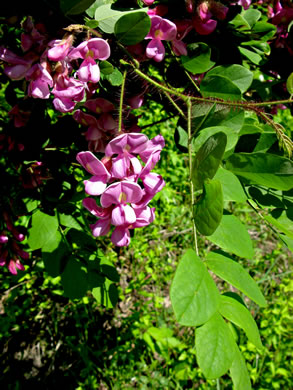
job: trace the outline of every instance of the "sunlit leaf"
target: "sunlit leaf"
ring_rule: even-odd
[[[196,343],[195,343],[197,355],[197,362],[203,373],[207,379],[215,379],[221,376],[227,372],[231,366],[235,356],[236,345],[231,332],[228,326],[221,316],[217,312],[202,326],[196,329]]]
[[[271,188],[282,190],[290,190],[293,186],[293,164],[291,160],[277,155],[265,153],[238,153],[230,156],[227,161],[226,168],[238,176],[245,178],[251,182]]]
[[[261,349],[262,345],[257,325],[251,314],[247,308],[232,297],[221,295],[219,310],[220,314],[227,319],[244,330],[248,339],[258,348]]]
[[[214,177],[214,179],[216,179],[220,181],[222,185],[223,196],[223,200],[226,201],[244,202],[248,199],[239,180],[233,173],[221,167],[220,166]]]
[[[29,230],[28,244],[32,250],[35,250],[41,248],[55,235],[58,228],[58,220],[56,215],[52,216],[44,213],[38,210],[33,214],[31,222],[32,226]]]
[[[259,305],[262,306],[266,306],[266,302],[264,297],[260,289],[257,284],[252,278],[249,274],[240,264],[228,257],[222,254],[214,252],[210,252],[206,258],[205,262],[211,271],[212,271],[218,276],[238,289]]]
[[[193,250],[189,248],[180,261],[175,273],[170,292],[170,297],[177,321],[182,325],[191,326],[197,326],[204,323],[216,312],[218,305],[220,295],[214,282],[203,263]]]
[[[251,239],[248,233],[246,228],[240,221],[240,220],[233,215],[223,215],[222,219],[220,224],[216,230],[209,238],[210,241],[217,245],[222,249],[228,252],[234,253],[238,256],[250,259],[254,258],[254,252]]]

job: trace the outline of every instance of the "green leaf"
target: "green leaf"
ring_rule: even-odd
[[[134,45],[143,40],[148,33],[151,26],[151,22],[150,18],[147,13],[141,11],[137,11],[139,12],[135,12],[122,16],[116,23],[114,29],[115,34],[118,40],[124,45]]]
[[[170,292],[170,296],[175,315],[177,320],[181,325],[190,326],[197,326],[206,322],[217,310],[219,299],[219,293],[214,282],[203,263],[193,249],[188,249],[180,261],[175,273]]]
[[[244,202],[248,199],[239,180],[233,173],[221,167],[220,166],[214,178],[220,181],[222,185],[223,195],[223,200],[226,201]]]
[[[44,213],[38,210],[32,215],[32,226],[29,230],[28,244],[32,251],[41,248],[55,235],[59,225],[58,220],[56,216],[52,216]]]
[[[290,95],[293,95],[293,71],[289,76],[286,82],[286,87]]]
[[[208,138],[198,151],[195,157],[192,168],[192,180],[195,189],[202,189],[203,183],[206,179],[212,179],[216,173],[222,159],[227,143],[227,138],[226,134],[222,132],[218,132]]]
[[[132,13],[137,13],[137,9],[133,10],[120,10],[113,8],[112,4],[106,4],[97,8],[95,12],[95,18],[99,23],[99,28],[106,33],[111,34],[115,33],[115,25],[118,20],[123,16]],[[138,12],[146,12],[148,8],[143,8]]]
[[[292,239],[293,239],[293,207],[291,207],[285,210],[280,209],[276,209],[271,212],[271,215],[263,215],[264,218],[270,223],[287,236]]]
[[[253,73],[247,69],[240,65],[236,64],[232,65],[228,65],[218,66],[214,68],[207,73],[207,76],[216,75],[222,76],[227,78],[231,81],[239,88],[242,93],[246,91],[250,86],[252,82],[253,78]]]
[[[123,76],[121,72],[116,68],[114,68],[113,72],[110,73],[105,75],[104,78],[108,80],[112,86],[119,86],[121,85],[123,80]]]
[[[246,258],[250,259],[254,257],[254,252],[251,239],[248,233],[246,228],[235,216],[231,215],[223,215],[221,222],[216,231],[209,238],[210,241],[217,245],[222,249],[229,252],[236,254],[237,256]]]
[[[113,73],[114,69],[113,65],[110,62],[106,61],[101,61],[99,65],[100,69],[100,70],[104,75],[108,75],[112,73]]]
[[[77,299],[82,298],[86,294],[88,287],[87,279],[87,275],[83,268],[83,264],[81,262],[77,261],[75,257],[71,256],[68,260],[64,271],[61,275],[61,282],[63,286],[64,290],[64,295],[71,299]]]
[[[62,12],[66,15],[75,15],[83,13],[86,9],[90,7],[94,1],[95,0],[60,0],[60,8]]]
[[[85,21],[85,25],[91,28],[92,29],[93,29],[97,28],[99,24],[98,21],[91,19],[87,19],[86,17]]]
[[[116,285],[108,279],[106,279],[103,284],[102,286],[94,288],[92,291],[92,293],[97,302],[107,308],[112,308],[116,306],[118,299],[118,293]]]
[[[228,23],[232,25],[238,30],[250,30],[250,26],[249,24],[242,14],[237,14],[235,18]]]
[[[188,150],[188,135],[186,131],[179,125],[175,130],[174,138],[177,148],[183,152],[187,152]]]
[[[198,43],[194,43],[188,46],[188,50],[190,54],[189,56],[181,56],[181,61],[184,68],[193,74],[198,74],[203,73],[210,69],[215,63],[210,60],[211,54],[211,50],[209,46],[204,43],[200,42]]]
[[[260,152],[264,153],[268,151],[277,140],[276,134],[274,131],[270,133],[266,132],[262,133],[256,146],[253,151],[254,152]]]
[[[204,183],[204,190],[201,198],[194,206],[193,212],[194,220],[196,227],[201,234],[208,236],[214,233],[221,221],[223,213],[223,199],[222,188],[221,183],[217,180],[212,180]]]
[[[276,26],[271,23],[264,22],[260,21],[255,24],[252,29],[252,33],[253,35],[258,34],[259,37],[257,37],[263,41],[267,41],[273,38],[277,30]]]
[[[244,330],[248,339],[258,348],[261,349],[263,348],[260,337],[257,325],[254,319],[248,309],[242,304],[233,298],[229,297],[230,296],[221,295],[219,310],[220,314],[227,319]]]
[[[250,50],[244,48],[240,46],[238,48],[241,54],[251,61],[253,63],[257,65],[259,65],[262,60],[262,57],[258,54]]]
[[[86,14],[91,18],[94,18],[96,10],[99,7],[106,4],[112,4],[113,2],[113,0],[95,0],[91,6],[86,10]]]
[[[232,128],[224,126],[213,126],[215,127],[210,127],[202,129],[200,132],[192,141],[192,143],[193,149],[196,153],[200,148],[207,140],[209,138],[217,133],[223,133],[227,136],[227,140],[226,151],[233,149],[236,144],[238,140],[238,136],[236,132]]]
[[[73,215],[64,214],[60,214],[58,215],[60,223],[60,224],[67,227],[72,228],[74,228],[78,230],[82,230],[84,229],[77,220],[77,219],[72,216]]]
[[[230,373],[234,387],[235,390],[252,390],[249,374],[246,366],[245,361],[238,347],[237,346],[235,353],[233,362],[231,367],[230,368]]]
[[[261,13],[261,12],[255,9],[250,8],[250,9],[244,11],[243,10],[241,14],[247,22],[251,28],[255,25],[255,24],[260,18],[262,14]]]
[[[202,326],[196,330],[196,351],[198,364],[207,379],[214,379],[218,378],[227,372],[231,366],[234,358],[236,347],[232,334],[228,326],[221,316],[217,313],[212,317]]]
[[[204,97],[213,97],[220,98],[224,100],[241,100],[241,92],[239,88],[231,81],[226,77],[218,75],[211,75],[207,74],[202,81],[200,85],[200,91]]]
[[[226,168],[238,176],[245,178],[251,182],[271,188],[282,190],[290,190],[293,186],[293,163],[289,159],[272,154],[264,153],[237,153],[229,157],[226,164]]]
[[[64,262],[70,254],[67,246],[63,241],[61,233],[57,230],[54,235],[51,236],[50,240],[48,240],[42,248],[42,257],[46,270],[50,276],[55,277],[59,276],[63,270]]]
[[[204,128],[220,126],[228,127],[236,133],[242,128],[244,120],[244,111],[242,110],[237,111],[228,107],[212,104],[208,104],[196,104],[192,106],[192,128],[198,131]]]
[[[247,271],[239,264],[235,261],[228,257],[222,254],[214,252],[210,252],[206,258],[205,262],[211,271],[212,271],[218,276],[235,287],[242,292],[259,305],[264,307],[267,305],[264,297],[261,291],[255,281],[251,277]]]

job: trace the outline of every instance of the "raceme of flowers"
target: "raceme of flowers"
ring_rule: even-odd
[[[94,198],[87,198],[83,200],[83,205],[99,220],[90,227],[94,236],[104,236],[110,231],[111,225],[115,227],[111,236],[112,243],[118,246],[127,246],[130,242],[130,234],[129,230],[149,225],[155,218],[154,209],[147,206],[153,197],[164,187],[165,183],[161,176],[151,171],[159,160],[161,151],[165,144],[163,137],[159,135],[150,140],[146,135],[139,133],[124,133],[112,139],[105,148],[105,156],[100,160],[91,152],[87,151],[78,153],[77,160],[93,177],[84,181],[86,193],[92,196],[100,196],[100,207]]]

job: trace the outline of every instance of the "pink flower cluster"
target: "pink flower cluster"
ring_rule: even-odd
[[[110,141],[105,149],[105,157],[100,160],[92,153],[88,151],[78,153],[77,160],[93,177],[84,181],[86,193],[93,196],[100,196],[100,206],[98,206],[95,199],[90,197],[83,200],[83,205],[95,216],[100,219],[91,226],[92,232],[95,237],[107,235],[112,225],[115,227],[111,236],[112,243],[118,246],[127,246],[130,242],[130,229],[138,228],[149,225],[155,218],[154,209],[147,206],[152,199],[166,184],[160,175],[151,171],[159,160],[161,151],[165,144],[163,137],[159,135],[150,140],[146,135],[139,133],[123,133]]]
[[[106,60],[110,55],[110,46],[106,41],[100,38],[92,38],[82,42],[77,47],[73,47],[73,35],[69,34],[62,40],[55,40],[51,41],[45,45],[46,37],[37,31],[33,25],[29,16],[25,25],[27,32],[22,35],[22,48],[25,53],[23,56],[18,56],[6,48],[0,46],[0,59],[5,62],[4,73],[13,80],[19,80],[25,78],[28,82],[28,96],[41,99],[48,99],[52,94],[54,97],[53,103],[56,110],[63,112],[72,112],[75,107],[76,103],[81,101],[86,97],[92,95],[93,87],[100,79],[100,71],[97,60]],[[81,59],[81,64],[76,62]],[[43,51],[40,54],[40,47]],[[37,52],[35,46],[39,48]]]
[[[17,270],[24,270],[24,266],[21,262],[21,259],[26,260],[29,258],[29,254],[22,249],[18,243],[24,240],[25,236],[17,230],[13,224],[11,219],[7,212],[4,212],[3,215],[6,226],[8,232],[2,231],[0,234],[0,266],[4,266],[7,265],[8,269],[12,274],[17,275]]]

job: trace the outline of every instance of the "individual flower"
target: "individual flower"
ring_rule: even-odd
[[[53,105],[58,111],[65,112],[72,112],[77,102],[81,101],[83,99],[85,91],[85,84],[82,82],[71,77],[71,78],[65,75],[60,74],[55,81],[54,87],[52,91],[55,97],[53,101]]]
[[[71,50],[68,56],[70,60],[75,59],[81,58],[84,60],[80,66],[77,72],[78,77],[81,81],[86,82],[90,81],[94,83],[98,82],[100,78],[100,70],[98,65],[95,60],[97,59],[102,60],[106,60],[110,55],[110,47],[108,43],[104,40],[100,38],[93,38],[83,42],[75,48]]]
[[[43,67],[39,64],[35,64],[26,74],[26,79],[31,81],[28,88],[28,96],[31,96],[35,98],[48,99],[50,95],[49,87],[53,87],[53,80],[49,72]]]
[[[18,258],[13,258],[9,260],[8,266],[8,270],[9,270],[11,274],[16,275],[17,273],[17,269],[22,271],[26,270],[25,269],[23,265]]]
[[[67,56],[72,45],[73,41],[73,35],[70,35],[65,38],[61,40],[54,40],[49,42],[48,45],[50,48],[47,53],[48,58],[52,61],[63,61]]]
[[[208,35],[212,33],[216,28],[217,24],[217,20],[211,19],[213,15],[210,11],[208,2],[204,1],[197,8],[197,10],[192,19],[194,28],[198,34],[203,35]]]
[[[138,133],[127,133],[119,136],[110,141],[105,150],[106,157],[110,157],[117,154],[117,157],[112,157],[112,173],[113,177],[120,179],[128,178],[129,180],[132,176],[136,177],[140,173],[142,168],[141,164],[135,154],[139,154],[146,148],[148,139],[146,135]]]
[[[175,39],[171,41],[173,52],[178,56],[183,55],[187,55],[187,51],[186,44],[182,41],[185,36],[191,31],[193,27],[191,21],[187,19],[183,20],[177,20],[173,22],[176,24],[177,30],[177,34]]]
[[[153,59],[157,62],[161,62],[165,56],[165,50],[164,46],[162,42],[163,40],[170,41],[176,39],[177,30],[176,25],[172,22],[157,15],[151,15],[151,28],[145,39],[151,39],[147,46],[146,51],[146,56]]]

